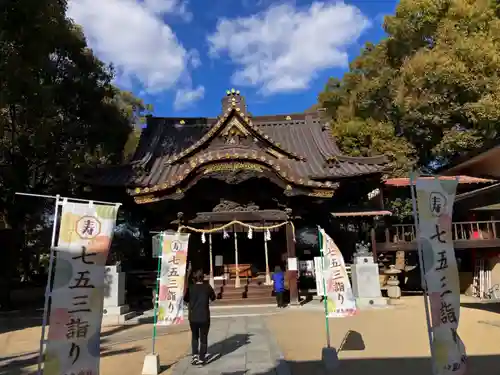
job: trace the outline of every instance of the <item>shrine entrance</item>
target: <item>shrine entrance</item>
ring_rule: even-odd
[[[207,279],[217,292],[220,303],[236,303],[240,300],[245,303],[271,303],[273,298],[271,276],[276,266],[280,266],[283,271],[287,271],[286,263],[288,258],[287,233],[293,233],[293,226],[288,220],[285,212],[273,210],[250,212],[237,212],[199,213],[196,222],[205,216],[219,216],[217,222],[212,221],[203,224],[199,223],[196,227],[185,224],[182,229],[191,232],[190,246],[188,254],[192,269],[203,269]],[[225,223],[221,223],[221,217],[235,218]],[[257,216],[261,220],[255,220]]]

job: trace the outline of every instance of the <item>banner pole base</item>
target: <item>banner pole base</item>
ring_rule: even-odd
[[[336,370],[339,366],[339,360],[337,352],[335,348],[331,347],[324,347],[322,350],[322,363],[324,367],[327,371],[329,373],[331,373],[331,371]]]
[[[143,375],[159,375],[160,371],[160,361],[159,354],[157,353],[153,353],[151,354],[147,354],[145,357],[143,365],[142,374]]]

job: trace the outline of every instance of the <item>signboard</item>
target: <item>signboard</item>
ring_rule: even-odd
[[[288,257],[288,270],[291,271],[297,271],[298,269],[297,260],[298,259],[294,257],[290,257],[289,259]]]
[[[164,234],[162,240],[162,251],[161,268],[159,284],[158,318],[157,325],[169,325],[182,323],[184,319],[183,308],[183,297],[186,272],[186,265],[188,249],[189,234],[185,233],[173,233],[168,234]]]
[[[467,361],[465,347],[457,332],[460,314],[460,298],[459,275],[452,237],[451,225],[453,204],[458,180],[417,179],[415,186],[417,202],[419,238],[419,250],[421,254],[422,268],[429,298],[431,316],[432,344],[432,352],[434,360],[435,374],[443,375],[454,374],[465,374]]]
[[[105,282],[105,266],[116,220],[118,206],[63,202],[55,266],[53,286],[51,294],[50,323],[43,371],[44,375],[76,374],[99,375],[100,349],[100,339]]]
[[[216,267],[220,267],[223,266],[223,256],[221,255],[216,255],[215,258],[215,265]]]
[[[344,261],[343,256],[339,249],[331,237],[327,235],[323,229],[320,229],[323,259],[323,271],[326,287],[328,317],[343,317],[355,315],[357,311],[355,299],[348,276]]]

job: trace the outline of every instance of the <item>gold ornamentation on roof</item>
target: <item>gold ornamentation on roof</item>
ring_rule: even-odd
[[[293,190],[292,189],[291,185],[286,185],[286,190],[291,191],[289,190]]]
[[[137,187],[137,189],[136,187],[134,191],[136,192],[134,193],[140,193],[141,191],[141,189]]]
[[[178,188],[176,190],[177,195],[178,194],[182,194],[182,189]]]
[[[287,120],[291,120],[292,119],[291,116],[288,115],[288,117],[287,115],[285,119]]]
[[[330,198],[333,196],[334,192],[330,190],[313,190],[312,192],[308,194],[310,196],[322,198]]]
[[[185,122],[184,120],[180,120],[180,122],[179,122],[182,126],[183,124],[184,126]]]

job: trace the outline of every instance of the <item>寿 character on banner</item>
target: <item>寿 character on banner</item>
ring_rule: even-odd
[[[446,208],[447,203],[447,199],[446,198],[442,193],[438,192],[431,192],[429,206],[430,204],[430,211],[433,215],[438,217],[442,215]]]
[[[77,223],[77,232],[80,238],[85,239],[91,239],[97,237],[101,232],[101,222],[94,216],[83,216]]]

